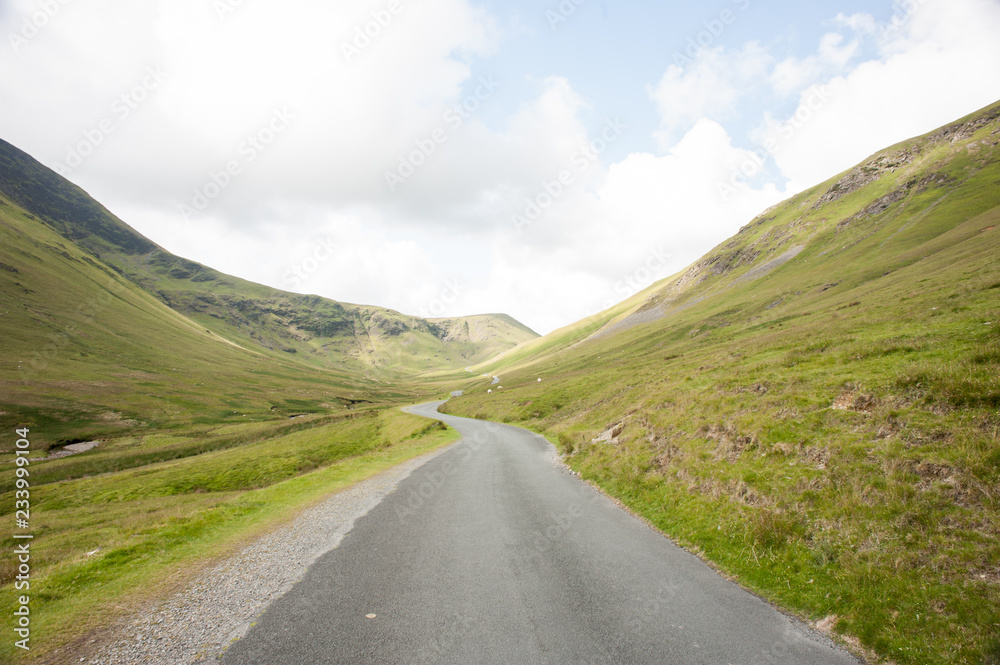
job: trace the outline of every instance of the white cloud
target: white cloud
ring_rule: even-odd
[[[523,104],[508,120],[504,129],[495,131],[486,129],[474,114],[456,130],[447,130],[447,140],[412,178],[401,185],[386,203],[406,215],[421,214],[425,225],[456,230],[474,223],[484,233],[496,227],[509,225],[509,215],[526,197],[532,196],[543,181],[556,175],[586,139],[586,129],[579,117],[588,107],[564,78],[552,77],[536,83],[537,96]]]
[[[770,82],[776,92],[783,96],[797,94],[803,89],[813,84],[825,75],[842,71],[859,50],[861,44],[858,38],[848,41],[842,33],[832,32],[826,34],[821,38],[817,53],[804,58],[788,57],[775,66],[770,76]]]
[[[522,294],[521,302],[511,303],[511,311],[545,331],[584,317],[632,295],[654,281],[680,271],[764,209],[784,196],[773,186],[743,192],[731,198],[720,197],[719,184],[728,181],[733,169],[751,154],[734,147],[727,132],[718,122],[702,119],[664,156],[637,152],[616,163],[595,167],[590,187],[571,188],[560,202],[521,234],[510,234],[493,239],[496,255],[491,279],[498,291]],[[534,236],[554,230],[557,241],[540,241]],[[552,293],[559,297],[544,299],[538,295]]]
[[[863,62],[823,83],[829,97],[798,123],[790,139],[782,141],[774,156],[782,172],[790,179],[789,191],[798,191],[813,185],[853,165],[880,149],[935,128],[1000,99],[1000,42],[994,37],[1000,33],[1000,4],[986,0],[924,0],[915,12],[899,15],[894,29],[884,31],[880,57]],[[776,127],[773,121],[765,135],[776,138]],[[803,105],[808,103],[813,91],[802,92]]]
[[[751,90],[765,96],[768,89],[779,96],[799,99],[791,115],[763,113],[757,130],[750,133],[788,181],[786,191],[793,194],[851,166],[877,150],[950,121],[1000,98],[1000,21],[1000,4],[992,0],[910,0],[897,3],[892,20],[880,26],[870,14],[837,15],[831,23],[853,33],[829,32],[822,37],[811,55],[777,58],[756,42],[748,42],[740,49],[703,49],[690,68],[671,66],[652,93],[660,108],[667,146],[674,140],[670,130],[708,117],[723,122],[738,112]],[[865,42],[871,42],[869,58],[862,60]]]
[[[157,65],[167,73],[167,81],[73,174],[78,180],[129,183],[119,189],[107,188],[102,194],[115,199],[181,198],[211,170],[230,161],[247,134],[258,131],[276,109],[286,107],[297,113],[295,125],[246,176],[258,198],[277,195],[310,198],[343,205],[385,198],[384,169],[440,123],[448,107],[459,101],[470,70],[462,54],[486,54],[495,46],[490,20],[461,0],[406,3],[384,28],[376,24],[368,43],[350,63],[341,48],[355,43],[357,30],[373,26],[372,12],[384,11],[387,4],[378,0],[348,5],[296,0],[280,3],[243,3],[221,19],[212,4],[197,0],[169,0],[154,4],[96,0],[85,10],[69,4],[21,54],[0,64],[0,77],[16,76],[25,86],[0,88],[0,105],[18,110],[18,97],[31,80],[43,81],[47,109],[86,108],[71,115],[54,111],[44,123],[30,110],[10,114],[8,130],[43,161],[53,163],[63,157],[63,147],[53,149],[52,134],[69,143],[109,112],[111,101],[132,87],[146,65]],[[143,178],[134,178],[136,163],[148,164]],[[46,43],[59,44],[57,57]]]
[[[834,24],[846,27],[857,33],[871,35],[876,33],[878,26],[876,19],[871,14],[863,13],[857,13],[849,15],[839,13],[833,20]]]
[[[322,294],[340,301],[391,307],[408,314],[429,313],[431,305],[449,277],[417,241],[387,236],[378,213],[370,211],[324,214],[315,210],[286,209],[264,218],[253,233],[241,232],[224,218],[206,215],[197,220],[197,233],[176,233],[165,248],[173,253],[210,266],[227,274],[246,275],[280,289],[303,294]],[[136,211],[148,224],[171,223],[173,214]],[[285,220],[290,216],[308,218],[309,224],[299,232],[290,232]],[[132,217],[132,210],[124,209],[125,217]],[[453,304],[460,307],[463,303],[457,300]]]
[[[685,129],[698,120],[705,117],[722,120],[729,116],[740,99],[754,91],[755,83],[762,80],[772,60],[772,56],[757,42],[749,42],[738,51],[728,51],[723,47],[701,49],[692,63],[688,66],[671,65],[656,85],[647,90],[659,109],[663,127],[661,145],[668,146],[670,138],[677,129]]]

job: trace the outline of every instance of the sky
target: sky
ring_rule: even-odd
[[[880,149],[944,125],[1000,99],[1000,0],[831,0],[821,3],[754,0],[715,0],[699,3],[610,0],[368,0],[329,2],[314,0],[0,0],[0,136],[77,183],[137,231],[176,254],[269,286],[428,317],[505,312],[543,334],[591,315],[688,266],[763,210],[854,165]]]

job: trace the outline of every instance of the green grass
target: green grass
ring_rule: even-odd
[[[28,659],[13,651],[9,640],[0,647],[5,658],[22,658],[28,663],[57,657],[54,652],[84,638],[93,639],[116,618],[177,587],[205,565],[232,553],[241,545],[284,522],[304,508],[341,489],[392,466],[455,440],[458,434],[426,419],[387,409],[316,423],[311,427],[270,438],[250,439],[234,448],[73,480],[40,482],[33,474],[32,505],[32,645]],[[10,594],[14,571],[9,557],[0,572],[5,594]],[[32,465],[32,471],[40,471],[66,459]],[[2,547],[10,552],[15,541],[5,537]]]

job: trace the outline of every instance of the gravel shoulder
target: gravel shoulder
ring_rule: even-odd
[[[78,662],[111,663],[118,665],[175,665],[217,661],[228,646],[245,634],[269,604],[289,591],[305,574],[315,560],[338,545],[360,517],[364,516],[416,469],[450,448],[446,447],[407,461],[331,496],[322,503],[303,512],[291,523],[279,528],[251,544],[229,559],[209,569],[181,591],[121,627],[117,636],[92,656]]]

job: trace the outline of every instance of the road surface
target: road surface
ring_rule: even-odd
[[[354,526],[338,547],[323,555],[291,591],[274,602],[244,638],[234,643],[223,658],[225,665],[292,665],[401,663],[594,664],[600,663],[694,665],[857,665],[858,661],[822,637],[716,573],[554,462],[554,448],[543,438],[519,428],[437,414],[438,402],[411,408],[412,413],[441,419],[461,432],[465,439],[417,470]]]

